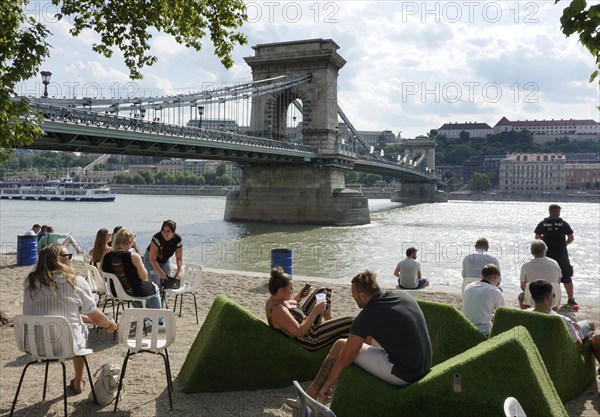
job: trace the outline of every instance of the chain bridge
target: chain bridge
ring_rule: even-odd
[[[241,166],[243,174],[240,190],[232,192],[227,198],[225,220],[340,225],[369,223],[368,202],[362,193],[345,188],[344,173],[351,170],[396,177],[403,185],[392,197],[392,201],[421,202],[445,201],[445,195],[438,191],[435,167],[435,142],[426,138],[405,141],[405,153],[391,162],[372,150],[337,103],[337,77],[346,61],[337,53],[338,45],[331,40],[314,39],[253,46],[255,56],[244,58],[252,69],[253,81],[196,92],[160,97],[106,98],[43,98],[31,101],[32,107],[42,115],[44,136],[29,147],[39,149],[234,161]]]

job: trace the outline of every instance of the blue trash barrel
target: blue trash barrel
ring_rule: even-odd
[[[18,235],[17,238],[17,265],[22,266],[32,265],[36,264],[37,260],[37,235]]]
[[[293,263],[293,257],[292,250],[282,248],[278,249],[271,249],[271,268],[278,267],[282,267],[284,271],[288,274],[292,275]]]

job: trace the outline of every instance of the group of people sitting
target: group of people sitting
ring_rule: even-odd
[[[294,295],[292,277],[278,267],[272,269],[268,287],[270,295],[265,304],[265,312],[269,326],[290,338],[308,350],[316,350],[333,343],[329,353],[307,393],[317,400],[325,402],[330,399],[331,389],[347,366],[353,363],[381,379],[397,386],[403,386],[416,381],[428,373],[431,367],[431,344],[423,314],[417,302],[403,288],[407,281],[402,281],[399,289],[384,291],[380,289],[374,272],[368,270],[355,276],[352,280],[352,296],[361,310],[357,317],[332,318],[331,310],[332,294],[329,288],[318,288],[311,293],[311,287],[307,284]],[[468,274],[474,275],[473,269],[479,266],[478,277],[464,287],[463,313],[483,334],[488,335],[491,329],[494,310],[505,305],[504,295],[500,287],[501,275],[497,260],[487,254],[488,244],[487,239],[481,238],[476,243],[477,256],[467,259],[463,265],[463,275]],[[552,283],[559,284],[560,274],[555,280],[537,279],[525,265],[521,275],[522,288],[531,302],[524,306],[534,312],[556,315],[555,291]],[[560,316],[564,321],[578,350],[583,351],[583,340],[591,335],[595,328],[594,323],[587,320],[576,322],[565,316]],[[410,276],[416,278],[408,284],[410,289],[426,287],[428,283],[421,278],[419,266],[414,264],[416,257],[416,249],[407,250],[407,262],[399,262],[394,275],[402,276],[402,271],[412,271]],[[545,255],[546,244],[539,239],[530,244],[534,261]],[[287,399],[285,403],[297,409],[301,405],[297,399]],[[600,362],[600,348],[593,351]],[[518,299],[524,300],[523,293]]]
[[[117,324],[98,309],[91,288],[85,279],[77,274],[72,264],[73,254],[68,252],[66,247],[59,243],[51,243],[41,248],[35,269],[27,277],[24,283],[24,292],[23,315],[56,315],[66,317],[73,331],[75,341],[80,348],[86,348],[88,332],[87,324],[93,324],[111,333],[117,330]],[[107,229],[100,229],[97,233],[94,246],[89,252],[90,262],[103,271],[115,274],[127,293],[135,297],[146,297],[146,308],[163,308],[159,287],[161,280],[165,280],[171,273],[169,260],[174,254],[177,260],[177,270],[173,278],[179,279],[182,269],[183,246],[181,237],[176,233],[176,223],[171,220],[165,220],[160,231],[154,235],[142,259],[135,243],[135,234],[129,230],[118,226],[114,235],[110,234]],[[75,394],[82,393],[84,360],[76,357],[73,360],[75,375],[68,388]]]
[[[101,270],[116,275],[127,294],[136,297],[146,297],[146,308],[162,308],[165,302],[161,298],[161,283],[168,279],[180,279],[182,271],[183,243],[181,236],[176,233],[176,223],[172,220],[167,220],[162,223],[161,231],[155,234],[143,255],[140,252],[133,232],[121,226],[116,226],[112,234],[105,228],[98,230],[93,248],[89,252],[90,262]],[[174,255],[178,266],[174,275],[172,274],[170,260]]]

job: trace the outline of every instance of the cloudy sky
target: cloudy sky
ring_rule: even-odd
[[[31,3],[28,12],[42,18],[53,34],[51,56],[41,67],[53,73],[49,94],[63,96],[94,96],[99,88],[106,97],[131,94],[150,95],[174,94],[200,90],[208,85],[249,81],[252,73],[242,58],[253,55],[252,45],[315,38],[333,39],[340,47],[338,53],[348,61],[339,73],[339,104],[358,130],[378,130],[389,129],[405,138],[423,134],[448,122],[484,122],[494,126],[503,115],[511,120],[576,118],[600,120],[596,107],[600,102],[598,84],[589,84],[588,79],[594,68],[594,58],[572,37],[566,39],[560,30],[560,15],[568,0],[554,4],[554,0],[534,1],[289,1],[247,2],[249,22],[242,29],[250,43],[234,51],[234,68],[226,71],[214,55],[209,41],[200,53],[183,47],[167,36],[155,34],[152,41],[153,52],[159,57],[159,63],[143,70],[144,80],[131,82],[119,53],[109,60],[94,53],[90,47],[99,38],[89,30],[77,38],[69,36],[69,20],[57,22],[53,17],[54,8],[45,1]],[[40,94],[42,86],[36,78],[22,84],[19,89],[22,94]]]

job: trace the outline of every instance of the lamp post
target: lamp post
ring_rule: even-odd
[[[42,77],[42,83],[44,84],[44,88],[43,97],[47,98],[48,96],[48,92],[47,88],[50,82],[51,77],[52,73],[48,71],[41,71],[40,73]]]
[[[197,107],[198,111],[199,119],[199,127],[201,130],[202,126],[202,120],[204,112],[204,107],[205,106],[201,105]]]

